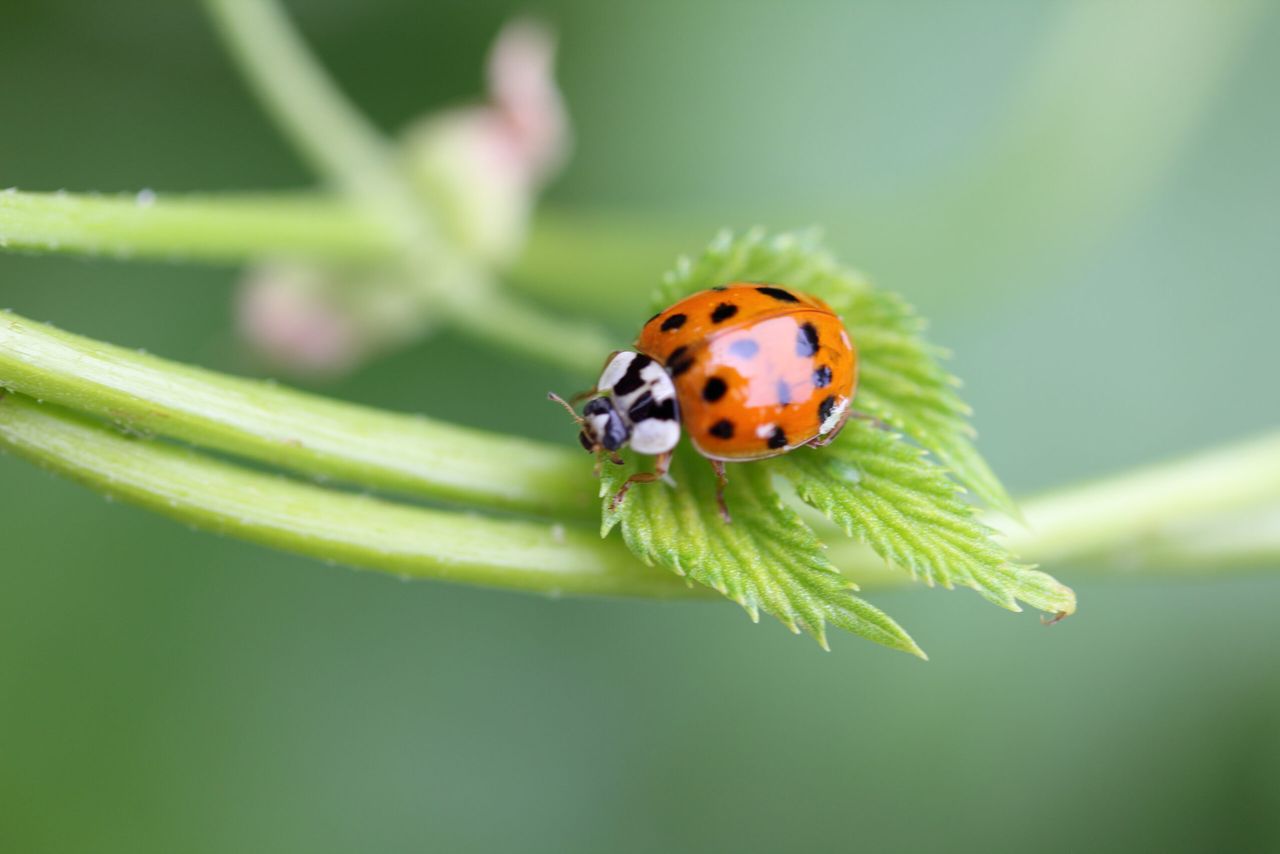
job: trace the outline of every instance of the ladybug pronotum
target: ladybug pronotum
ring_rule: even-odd
[[[802,447],[830,444],[848,419],[858,371],[856,352],[840,318],[820,299],[773,284],[733,283],[695,293],[657,314],[644,325],[634,349],[611,353],[594,388],[574,398],[588,399],[580,418],[568,403],[552,394],[551,398],[566,406],[580,426],[579,440],[588,451],[620,463],[615,451],[628,444],[637,452],[656,456],[654,472],[634,473],[613,497],[611,508],[621,503],[631,485],[663,479],[683,428],[697,451],[711,462],[719,481],[718,502],[724,520],[730,519],[723,497],[726,462],[759,461]]]

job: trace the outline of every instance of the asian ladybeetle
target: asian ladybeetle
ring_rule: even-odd
[[[610,506],[617,507],[632,484],[663,479],[683,428],[697,451],[711,462],[719,481],[718,501],[723,517],[730,521],[723,497],[726,462],[752,461],[777,456],[802,446],[821,446],[832,442],[849,416],[857,375],[857,354],[840,318],[820,299],[773,284],[733,283],[692,294],[651,318],[642,328],[634,350],[611,353],[595,387],[574,399],[588,399],[581,416],[555,394],[549,396],[567,407],[581,427],[579,439],[586,450],[620,463],[615,451],[628,444],[637,452],[656,456],[655,471],[633,474],[615,495]]]

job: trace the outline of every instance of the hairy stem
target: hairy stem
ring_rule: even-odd
[[[595,498],[585,459],[576,450],[338,402],[265,383],[231,377],[87,339],[0,312],[0,380],[8,388],[28,396],[115,421],[134,431],[171,437],[315,477],[334,478],[360,486],[493,509],[531,512],[572,522],[590,520]],[[1280,438],[1278,434],[1041,496],[1023,504],[1027,527],[1008,526],[1011,547],[1027,559],[1055,564],[1122,565],[1133,571],[1210,570],[1280,558]],[[831,530],[832,560],[858,580],[884,583],[902,577],[858,545]]]
[[[405,506],[249,471],[160,442],[132,439],[53,407],[11,393],[0,399],[0,446],[102,492],[195,526],[319,559],[398,574],[545,593],[659,597],[686,596],[695,593],[672,575],[643,566],[617,542],[603,542],[591,532],[552,524],[505,520]]]
[[[112,420],[138,432],[167,436],[315,477],[334,478],[366,487],[490,507],[573,517],[587,515],[592,505],[589,469],[580,451],[458,427],[425,418],[376,410],[299,392],[270,383],[237,378],[85,338],[0,311],[0,384],[33,398]]]

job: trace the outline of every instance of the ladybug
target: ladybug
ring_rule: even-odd
[[[656,456],[654,471],[633,474],[612,498],[611,510],[619,506],[631,485],[664,479],[683,428],[697,451],[709,460],[718,478],[717,503],[726,522],[731,520],[724,501],[725,463],[768,459],[804,446],[819,447],[831,443],[849,418],[857,371],[857,354],[840,318],[821,299],[773,284],[734,282],[691,295],[652,317],[641,330],[634,349],[611,353],[595,386],[573,400],[588,399],[580,418],[570,404],[552,393],[549,397],[567,407],[580,426],[580,444],[598,457],[597,469],[606,457],[619,464],[618,450],[627,444],[637,452]]]

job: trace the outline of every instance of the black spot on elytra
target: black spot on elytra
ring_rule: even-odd
[[[683,326],[687,319],[686,315],[682,313],[677,313],[671,315],[664,320],[660,327],[662,331],[671,331],[679,329]]]
[[[813,372],[813,383],[816,388],[824,388],[830,384],[832,377],[832,372],[830,366],[822,365]]]
[[[760,349],[757,342],[749,338],[742,338],[732,342],[729,347],[729,351],[732,355],[740,358],[747,359],[754,357]]]
[[[640,372],[651,363],[652,359],[642,354],[638,354],[633,359],[624,374],[615,384],[613,389],[616,394],[625,396],[637,390],[643,383]]]
[[[718,377],[710,377],[705,384],[702,393],[703,399],[708,402],[715,402],[721,399],[725,394],[727,390],[727,386],[725,382]]]
[[[711,315],[711,321],[714,323],[720,323],[734,316],[738,311],[738,307],[730,303],[720,303],[714,310]]]
[[[693,359],[687,356],[687,347],[683,346],[679,346],[669,354],[666,363],[669,373],[673,378],[679,376],[688,370],[693,364]]]
[[[709,433],[718,438],[727,440],[733,437],[734,433],[734,426],[732,422],[727,419],[721,419],[710,428]]]
[[[767,446],[771,449],[778,449],[787,446],[787,438],[781,427],[775,427],[767,439]]]
[[[710,290],[719,292],[727,290],[727,286],[714,286]]]
[[[835,407],[836,399],[834,395],[829,395],[820,402],[818,410],[821,419],[823,423],[830,417]]]
[[[799,302],[798,298],[789,292],[780,288],[769,286],[762,286],[755,288],[758,292],[782,302],[789,302],[794,303]]]
[[[819,339],[817,331],[813,324],[806,322],[800,326],[797,337],[796,350],[797,354],[803,357],[811,356],[815,354],[819,345]]]
[[[780,405],[786,406],[792,402],[791,387],[790,383],[784,379],[779,379],[776,384],[776,394]]]

